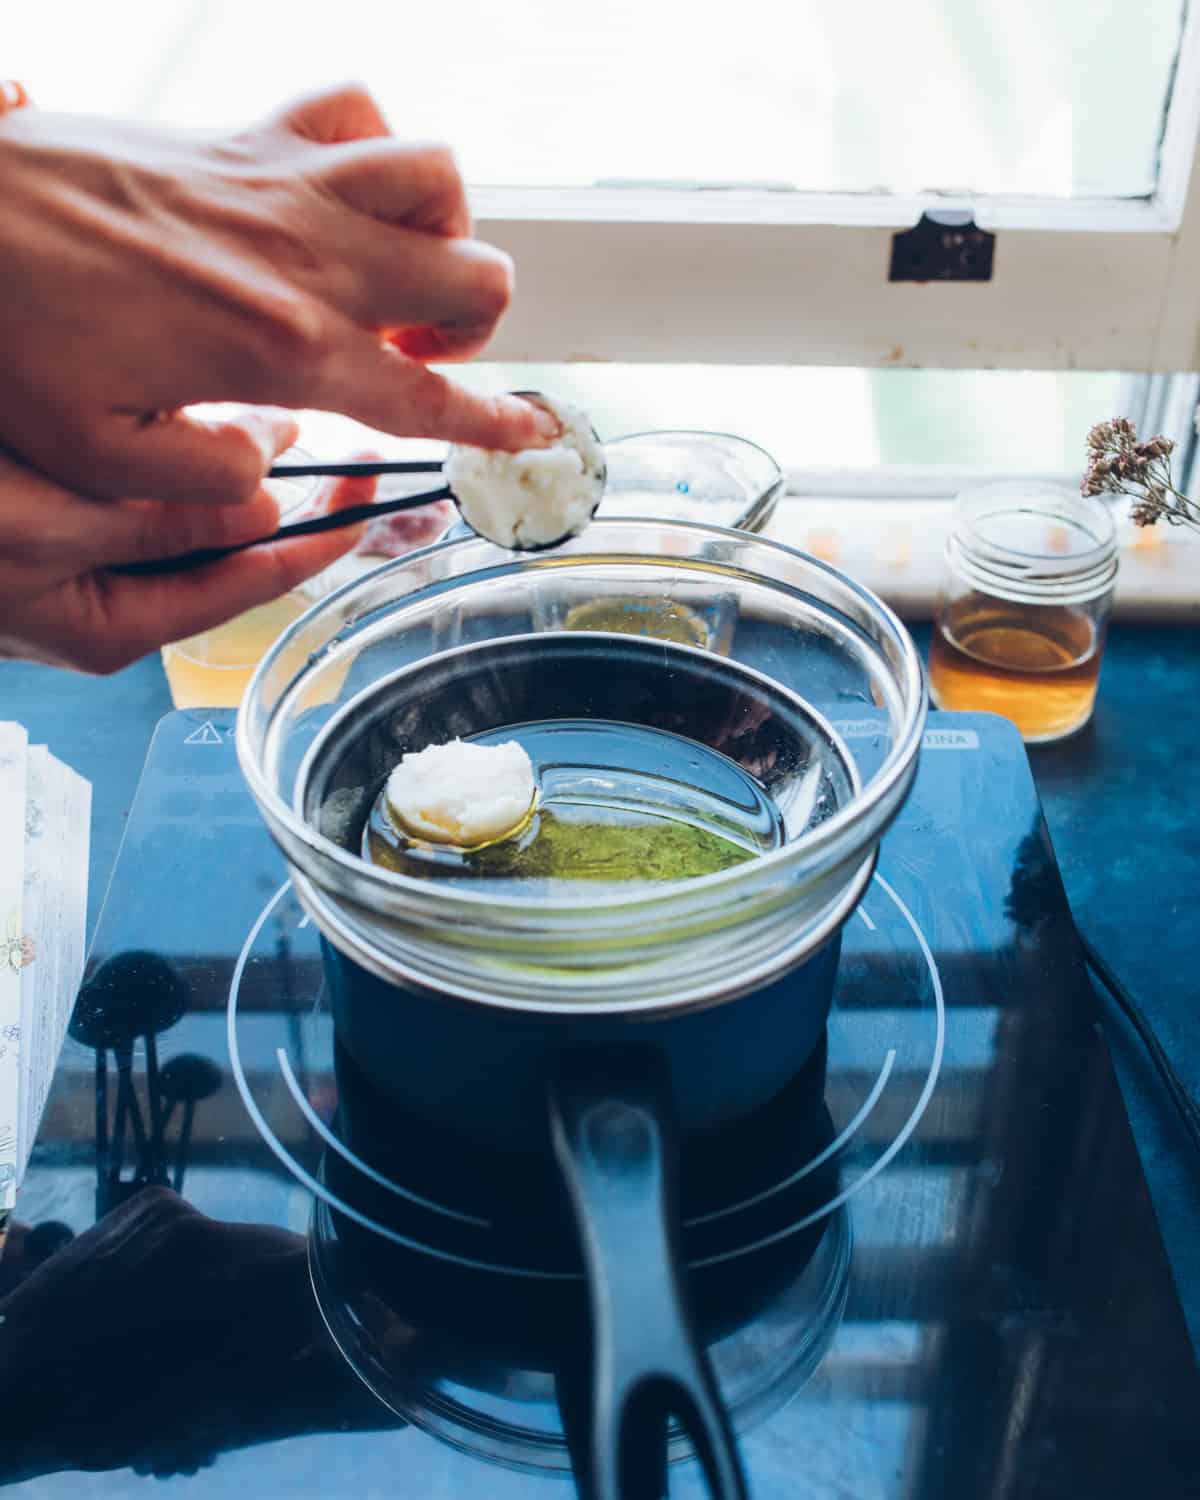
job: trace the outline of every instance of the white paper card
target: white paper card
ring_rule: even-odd
[[[18,1171],[19,1084],[22,972],[28,951],[23,940],[23,897],[25,846],[24,827],[26,802],[27,734],[21,725],[0,721],[0,1219],[10,1211],[15,1200]]]
[[[21,972],[21,1048],[16,1161],[18,1186],[27,1163],[82,976],[84,956],[91,794],[90,784],[39,745],[28,750],[23,925],[26,963]]]

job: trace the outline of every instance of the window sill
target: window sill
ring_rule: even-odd
[[[828,561],[878,594],[907,622],[932,619],[942,581],[944,548],[952,524],[953,506],[947,498],[891,499],[789,494],[783,499],[765,535]],[[1200,625],[1200,533],[1162,526],[1142,530],[1123,520],[1119,528],[1121,551],[1114,619],[1147,623]]]

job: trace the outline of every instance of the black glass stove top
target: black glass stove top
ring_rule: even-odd
[[[836,998],[823,1051],[824,1109],[803,1128],[784,1112],[771,1126],[782,1145],[747,1167],[747,1199],[791,1176],[760,1234],[807,1233],[805,1271],[711,1348],[756,1500],[778,1497],[1185,1497],[1198,1493],[1200,1380],[1018,737],[999,719],[935,715],[912,799],[882,850],[878,874],[846,929]],[[338,1070],[316,943],[239,778],[228,716],[176,713],[163,720],[152,746],[0,1271],[0,1482],[37,1497],[139,1495],[152,1473],[186,1495],[508,1497],[570,1493],[552,1383],[536,1369],[447,1362],[437,1307],[389,1328],[388,1359],[410,1373],[407,1426],[350,1371],[318,1310],[314,1279],[341,1339],[335,1226],[347,1209],[370,1223],[381,1195],[346,1193],[356,1170],[337,1147]],[[670,1495],[697,1498],[705,1491],[694,1464],[671,1467]],[[868,755],[875,724],[865,718],[839,727]]]

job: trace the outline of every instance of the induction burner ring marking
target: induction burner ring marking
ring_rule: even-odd
[[[321,1140],[376,1184],[424,1208],[481,1228],[490,1229],[492,1225],[490,1220],[452,1209],[394,1183],[349,1149],[329,1128],[313,1108],[296,1079],[285,1049],[279,1046],[276,1050],[276,1059],[286,1085],[298,1109]]]
[[[465,1268],[528,1279],[578,1281],[582,1273],[542,1270],[489,1262],[461,1256],[407,1237],[371,1219],[337,1197],[293,1157],[275,1135],[252,1095],[240,1059],[236,1031],[238,995],[250,952],[270,914],[291,886],[288,881],[275,893],[253,925],[240,951],[231,981],[227,1017],[227,1039],[235,1082],[252,1120],[271,1151],[292,1174],[318,1198],[359,1225],[401,1246]],[[689,1269],[696,1270],[736,1259],[783,1241],[833,1213],[882,1172],[905,1145],[924,1114],[940,1074],[945,1042],[945,1003],[940,974],[929,944],[910,910],[886,879],[876,872],[873,877],[897,907],[915,937],[930,975],[936,1010],[935,1044],[928,1074],[917,1101],[893,1142],[864,1174],[820,1208],[783,1229],[745,1246],[688,1262]],[[865,1113],[861,1108],[849,1130],[857,1129]],[[402,1197],[415,1196],[393,1184]],[[884,1074],[891,1073],[885,1059]]]
[[[717,1210],[684,1220],[685,1227],[692,1228],[753,1206],[790,1187],[808,1175],[840,1150],[849,1141],[872,1111],[887,1084],[895,1062],[896,1049],[888,1050],[876,1081],[860,1108],[843,1129],[825,1149],[788,1177],[750,1197]]]
[[[873,931],[877,930],[877,925],[861,903],[856,909],[857,913],[862,919],[869,931]]]
[[[725,1252],[688,1264],[694,1269],[715,1265],[739,1255],[754,1253],[806,1228],[837,1209],[881,1173],[905,1145],[924,1114],[940,1073],[945,1041],[945,1006],[940,974],[926,938],[909,909],[886,879],[876,872],[873,877],[890,897],[905,919],[919,944],[931,978],[936,1008],[936,1031],[934,1051],[927,1077],[912,1111],[894,1140],[867,1172],[822,1207],[793,1224],[748,1246]]]
[[[269,1149],[293,1176],[315,1196],[360,1226],[410,1250],[469,1269],[529,1279],[548,1279],[560,1281],[582,1280],[582,1273],[538,1270],[491,1263],[457,1255],[407,1237],[371,1219],[333,1194],[292,1156],[278,1139],[253,1097],[241,1061],[236,1028],[238,995],[250,952],[268,918],[291,886],[288,881],[275,893],[255,922],[239,954],[231,981],[227,1015],[227,1041],[234,1080],[252,1121]]]

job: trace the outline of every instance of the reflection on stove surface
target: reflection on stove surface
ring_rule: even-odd
[[[590,1344],[582,1259],[553,1164],[455,1148],[375,1092],[346,1051],[336,1046],[340,1131],[379,1174],[370,1177],[334,1151],[327,1154],[322,1181],[353,1216],[319,1199],[310,1240],[314,1288],[333,1337],[368,1385],[395,1411],[471,1453],[532,1470],[565,1470],[578,1441],[570,1422],[586,1380]],[[679,1193],[691,1306],[733,1422],[742,1433],[786,1403],[812,1374],[834,1335],[844,1305],[851,1254],[846,1214],[824,1212],[839,1188],[833,1123],[824,1104],[825,1041],[790,1086],[755,1115],[683,1141]],[[435,1213],[390,1188],[398,1180],[418,1189],[423,1201],[437,1191],[480,1215],[469,1222]],[[678,1430],[670,1446],[677,1459],[691,1450]]]
[[[202,1214],[166,1187],[143,1187],[26,1275],[4,1257],[15,1286],[3,1300],[0,1382],[4,1391],[5,1438],[0,1447],[0,1480],[6,1484],[67,1469],[97,1470],[125,1468],[156,1475],[191,1474],[229,1450],[306,1433],[399,1425],[354,1377],[330,1341],[313,1301],[304,1237],[272,1226],[225,1223]]]
[[[542,1337],[544,1359],[504,1365],[470,1343],[517,1300],[465,1294],[452,1316],[417,1294],[375,1229],[345,1235],[349,1210],[426,1243],[520,1259],[512,1238],[409,1205],[333,1157],[345,1076],[324,1008],[317,941],[286,896],[270,907],[244,957],[233,1042],[250,1115],[231,1061],[226,1005],[240,950],[283,878],[226,747],[183,747],[196,722],[168,720],[155,743],[94,949],[87,997],[62,1060],[0,1268],[0,1480],[37,1500],[141,1496],[137,1470],[163,1472],[188,1498],[397,1494],[429,1500],[526,1500],[551,1483],[480,1460],[487,1443],[544,1436],[538,1467],[561,1468],[565,1442],[553,1382],[570,1364]],[[805,1155],[820,1157],[821,1130],[835,1133],[821,1194],[843,1207],[812,1222],[796,1267],[843,1292],[789,1303],[787,1275],[730,1281],[747,1305],[715,1320],[713,1354],[738,1353],[722,1379],[772,1387],[778,1354],[828,1320],[823,1356],[792,1399],[740,1424],[753,1499],[958,1500],[1193,1500],[1200,1466],[1200,1380],[1023,756],[1001,725],[972,718],[973,751],[930,750],[905,815],[885,844],[877,881],[848,929]],[[387,1373],[397,1405],[452,1442],[474,1421],[477,1453],[463,1453],[408,1426],[363,1386],[327,1331],[311,1286],[309,1262],[340,1294],[330,1306],[367,1325],[366,1295],[376,1296],[374,1339],[355,1358],[378,1389]],[[453,1208],[481,1207],[408,1137],[370,1165]],[[767,1152],[749,1153],[742,1187],[696,1170],[692,1221],[785,1177]],[[671,1470],[672,1500],[704,1493],[692,1463]],[[801,1222],[815,1168],[788,1189],[788,1223]],[[944,1051],[934,1067],[939,1029],[933,973],[944,991]],[[780,1335],[749,1352],[738,1341],[755,1328]],[[309,1248],[314,1197],[304,1178],[337,1200],[319,1207]],[[729,1225],[694,1228],[718,1252]],[[758,1208],[767,1235],[781,1223],[770,1200]]]

